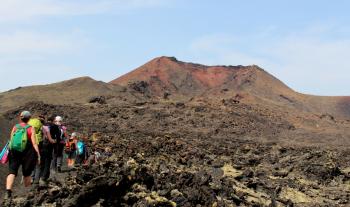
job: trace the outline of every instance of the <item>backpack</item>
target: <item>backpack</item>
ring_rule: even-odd
[[[67,140],[65,147],[65,152],[68,153],[76,150],[75,144],[73,139],[71,142],[70,140]]]
[[[15,150],[21,152],[23,152],[26,148],[28,139],[27,134],[27,129],[31,127],[30,125],[27,125],[23,127],[19,124],[16,124],[16,130],[11,134],[11,138],[9,146],[10,150]]]
[[[78,141],[77,144],[77,155],[83,155],[85,152],[85,145],[82,141]]]
[[[57,143],[60,142],[61,132],[58,126],[54,124],[50,123],[48,126],[50,134],[52,138],[53,139],[57,141]]]
[[[27,123],[31,126],[34,127],[35,131],[36,143],[38,144],[43,140],[43,136],[42,129],[43,125],[39,119],[35,118],[33,119],[29,119],[31,120]]]

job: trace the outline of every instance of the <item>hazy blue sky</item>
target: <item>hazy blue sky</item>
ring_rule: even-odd
[[[212,65],[249,65],[254,64],[259,65],[297,91],[310,94],[327,95],[350,95],[350,17],[349,13],[350,1],[340,0],[333,1],[327,0],[245,0],[73,0],[0,0],[0,91],[27,85],[50,83],[82,76],[89,76],[98,80],[109,81],[133,69],[158,56],[176,56],[179,60]]]

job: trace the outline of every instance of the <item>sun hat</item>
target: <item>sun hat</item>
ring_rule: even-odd
[[[23,118],[31,118],[31,113],[28,111],[23,111],[20,113],[20,117]]]
[[[61,116],[56,116],[55,118],[55,122],[62,122],[63,120]]]

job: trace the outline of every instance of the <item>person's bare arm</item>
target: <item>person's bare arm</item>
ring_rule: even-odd
[[[64,135],[68,140],[68,134],[66,128],[64,131]]]
[[[38,156],[38,160],[40,163],[40,154],[38,144],[36,143],[36,139],[35,128],[33,127],[31,127],[31,131],[32,135],[31,140],[33,146]]]
[[[13,134],[15,131],[15,127],[13,127],[11,133],[11,139],[13,135]]]

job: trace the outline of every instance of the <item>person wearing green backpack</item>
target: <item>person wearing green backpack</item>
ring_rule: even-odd
[[[9,173],[6,179],[6,191],[4,201],[11,201],[12,197],[12,189],[14,182],[15,178],[17,175],[19,167],[22,166],[22,171],[24,186],[27,187],[31,185],[31,174],[37,164],[40,164],[40,155],[38,146],[36,142],[35,132],[35,128],[29,125],[28,123],[31,117],[31,113],[27,111],[23,111],[20,115],[20,122],[14,126],[11,132],[11,136],[9,144]]]

